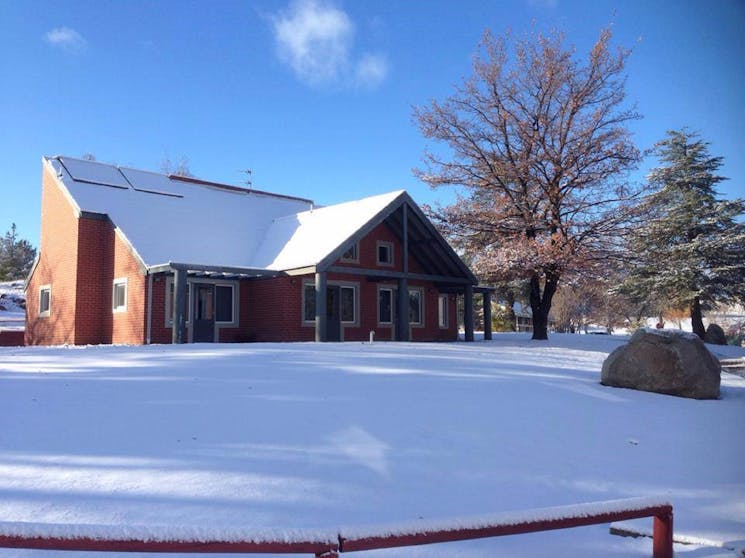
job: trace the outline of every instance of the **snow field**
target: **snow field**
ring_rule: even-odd
[[[430,525],[536,508],[632,497],[668,499],[675,508],[675,533],[721,545],[719,549],[676,545],[677,553],[701,556],[735,555],[721,547],[745,547],[745,449],[741,428],[745,421],[745,379],[723,374],[722,400],[697,401],[599,386],[601,361],[624,337],[553,335],[550,342],[531,342],[526,334],[504,334],[490,342],[438,344],[380,343],[214,345],[3,349],[0,358],[0,522],[47,523],[215,531],[251,530],[259,534],[328,533],[340,528],[363,532],[378,525]],[[365,553],[360,556],[598,556],[650,556],[651,540],[610,537],[607,525],[569,530]],[[52,558],[63,555],[49,552],[0,549],[0,556]],[[737,347],[714,348],[731,357],[745,354]],[[641,530],[651,529],[651,519],[630,522]]]
[[[23,330],[25,327],[25,294],[23,290],[24,284],[23,280],[0,282],[0,330]]]

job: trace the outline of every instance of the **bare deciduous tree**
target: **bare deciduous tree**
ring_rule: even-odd
[[[603,29],[586,62],[577,61],[573,48],[565,47],[563,34],[534,34],[524,39],[496,38],[486,32],[475,57],[472,76],[443,101],[416,108],[414,116],[424,137],[446,144],[450,149],[425,152],[426,167],[414,172],[432,187],[451,185],[465,187],[466,195],[459,196],[456,204],[434,211],[433,218],[472,255],[475,271],[486,281],[521,278],[529,282],[535,339],[546,339],[552,298],[563,275],[580,270],[591,271],[595,262],[614,250],[615,236],[626,222],[631,202],[638,193],[624,182],[627,173],[637,165],[641,155],[632,142],[626,124],[639,117],[633,109],[624,108],[624,65],[630,51],[610,49],[611,32]]]
[[[165,156],[162,160],[160,165],[161,171],[165,174],[186,177],[191,177],[195,176],[191,173],[189,165],[189,160],[186,156],[182,155],[178,159],[174,164],[169,157]]]

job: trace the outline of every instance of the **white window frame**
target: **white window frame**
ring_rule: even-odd
[[[376,300],[376,304],[378,317],[377,323],[381,326],[393,326],[393,321],[395,300],[395,296],[396,290],[392,287],[382,287],[382,286],[378,288],[378,294]],[[382,321],[380,311],[380,293],[384,291],[390,292],[390,302],[391,306],[390,313],[390,321]]]
[[[302,285],[301,308],[301,320],[304,325],[315,325],[315,310],[314,312],[314,316],[312,320],[306,319],[305,309],[306,301],[306,290],[311,286],[315,294],[315,282],[304,282]]]
[[[411,294],[415,292],[419,294],[419,321],[414,322],[410,320],[409,325],[413,327],[420,327],[424,325],[425,321],[424,312],[425,312],[424,293],[424,288],[409,288],[409,302],[411,298]],[[409,303],[409,307],[407,307],[407,313],[410,309],[410,301]]]
[[[342,325],[350,327],[359,327],[360,292],[359,283],[343,281],[328,281],[326,286],[336,286],[340,287],[340,298],[342,289],[346,288],[354,290],[353,301],[353,305],[354,319],[351,321],[341,320]],[[306,297],[306,289],[311,288],[315,291],[315,282],[305,281],[302,285],[301,308],[301,321],[303,326],[315,326],[315,317],[311,320],[306,319],[305,311]]]
[[[438,294],[438,324],[440,329],[449,329],[449,296],[446,294]]]
[[[394,248],[394,243],[387,241],[376,241],[376,261],[377,265],[386,266],[391,267],[395,265]],[[387,247],[390,258],[390,261],[380,261],[380,247]]]
[[[353,319],[350,321],[341,319],[342,324],[350,325],[354,325],[358,323],[358,308],[359,302],[358,289],[356,285],[350,284],[339,284],[340,290],[340,307],[339,309],[341,315],[342,311],[341,305],[342,301],[342,297],[341,292],[345,289],[351,289],[353,292],[352,308],[353,312]]]
[[[347,250],[340,258],[340,262],[351,263],[359,263],[359,242],[356,242],[349,246]],[[345,257],[347,252],[353,251],[353,257]]]
[[[52,288],[50,283],[46,285],[41,285],[39,288],[39,296],[38,300],[39,304],[39,317],[49,317],[51,312],[52,298]],[[42,311],[42,294],[44,291],[48,291],[48,300],[47,309]]]
[[[123,313],[127,311],[128,287],[128,281],[126,277],[122,278],[116,278],[113,280],[112,291],[112,313]],[[123,305],[117,306],[116,303],[116,295],[117,287],[121,286],[125,287],[124,288],[124,301]]]
[[[206,281],[196,277],[194,281],[187,279],[187,299],[189,302],[186,312],[187,319],[186,322],[187,327],[191,327],[191,314],[193,310],[193,290],[192,285],[194,282],[211,284],[215,286],[228,286],[232,288],[232,321],[228,322],[218,321],[215,318],[215,325],[222,327],[238,327],[239,323],[239,300],[240,294],[239,283],[234,281]],[[165,284],[165,328],[173,328],[172,316],[173,310],[173,296],[171,296],[171,290],[175,281],[173,277],[167,277]],[[217,296],[215,289],[215,298]]]
[[[215,324],[224,326],[227,325],[237,325],[236,317],[237,313],[236,302],[236,285],[232,283],[224,283],[218,282],[214,283],[215,291]],[[229,287],[231,290],[231,320],[227,321],[217,321],[217,287]]]

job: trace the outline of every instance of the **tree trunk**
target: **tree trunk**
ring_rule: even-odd
[[[690,313],[692,328],[693,332],[704,341],[705,335],[705,330],[702,319],[702,313],[699,297],[694,297],[694,298],[690,306]]]
[[[530,300],[533,323],[533,340],[548,340],[548,318],[551,307],[552,299],[558,285],[559,276],[557,273],[547,272],[542,294],[541,291],[541,282],[540,275],[536,273],[531,276],[530,283]]]
[[[515,295],[513,290],[508,288],[505,296],[507,309],[507,321],[509,322],[511,331],[517,331],[517,322],[515,313],[514,309],[515,299]]]

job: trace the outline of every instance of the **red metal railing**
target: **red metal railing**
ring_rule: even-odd
[[[289,540],[272,540],[248,536],[243,540],[178,541],[166,534],[158,535],[157,531],[149,530],[147,537],[126,539],[111,535],[86,535],[80,531],[79,526],[70,526],[70,536],[58,535],[65,532],[65,525],[54,525],[52,529],[24,529],[21,523],[0,523],[0,547],[16,548],[112,552],[205,553],[239,553],[312,554],[320,558],[338,558],[339,553],[466,540],[577,527],[648,517],[653,517],[653,558],[673,558],[673,507],[667,502],[642,499],[627,499],[576,506],[565,506],[526,511],[518,514],[506,514],[426,527],[412,525],[354,531],[344,530],[335,537],[312,537]]]

